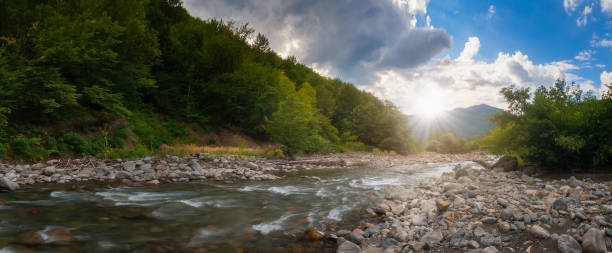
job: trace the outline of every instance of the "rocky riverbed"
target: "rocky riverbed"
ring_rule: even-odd
[[[476,153],[458,155],[420,154],[407,156],[387,155],[377,155],[369,153],[334,154],[328,155],[302,156],[294,160],[260,157],[248,157],[229,155],[218,155],[202,153],[182,157],[175,156],[153,157],[131,160],[116,159],[112,160],[93,158],[71,159],[58,159],[32,164],[0,163],[0,188],[14,190],[20,185],[30,185],[38,183],[70,183],[92,181],[108,182],[113,181],[128,185],[135,183],[159,184],[165,182],[184,182],[210,180],[223,181],[244,180],[274,180],[286,173],[296,172],[300,170],[350,168],[367,166],[371,168],[384,168],[401,165],[470,160],[480,160],[487,155]]]
[[[554,252],[575,253],[605,252],[612,247],[612,182],[598,182],[588,178],[581,180],[572,177],[565,179],[541,179],[532,175],[533,170],[519,170],[515,167],[499,163],[491,168],[477,168],[469,166],[458,166],[434,180],[424,180],[414,187],[399,187],[390,192],[383,201],[370,210],[375,221],[363,222],[352,231],[342,231],[338,233],[337,252],[450,252]]]

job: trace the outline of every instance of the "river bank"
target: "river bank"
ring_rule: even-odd
[[[458,166],[434,180],[423,180],[414,187],[399,187],[391,191],[372,211],[371,215],[378,218],[378,225],[363,221],[354,231],[344,231],[339,239],[337,252],[422,252],[565,252],[605,252],[612,247],[612,212],[611,197],[612,181],[594,181],[588,178],[580,180],[573,177],[562,179],[542,179],[506,168],[480,168],[468,166]]]
[[[402,165],[477,160],[486,159],[486,155],[481,153],[460,154],[456,155],[424,153],[406,156],[392,155],[380,155],[369,153],[358,153],[300,156],[294,160],[260,157],[247,157],[231,155],[219,155],[200,153],[182,157],[174,156],[156,157],[128,160],[116,159],[110,160],[94,158],[51,160],[34,164],[18,164],[0,163],[0,178],[4,178],[0,184],[0,188],[13,188],[5,180],[13,182],[19,185],[29,185],[41,183],[69,183],[93,181],[100,182],[117,182],[127,185],[143,183],[156,184],[167,182],[181,182],[215,180],[232,182],[238,180],[271,180],[278,179],[288,173],[294,173],[300,170],[365,167],[376,168],[384,168]]]

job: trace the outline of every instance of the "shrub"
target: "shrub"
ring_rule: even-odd
[[[48,154],[47,150],[41,145],[41,138],[31,138],[20,136],[16,138],[16,139],[12,146],[12,150],[18,155],[22,156],[29,159],[33,161],[39,161],[45,158]]]
[[[69,151],[76,152],[74,153],[85,155],[94,155],[100,153],[101,149],[99,142],[97,146],[94,142],[88,140],[84,137],[78,134],[66,134],[58,139],[58,150],[63,153]]]

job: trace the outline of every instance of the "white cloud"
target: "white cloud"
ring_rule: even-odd
[[[585,50],[580,52],[578,52],[580,53],[573,58],[580,61],[589,61],[594,60],[593,56],[595,53],[595,51],[593,50]]]
[[[588,15],[592,13],[592,6],[585,6],[585,7],[579,18],[576,21],[578,26],[586,26],[588,21]]]
[[[612,0],[600,0],[600,3],[602,12],[612,13]]]
[[[489,19],[493,17],[494,16],[496,12],[495,7],[494,5],[490,5],[490,6],[487,12],[487,16]]]
[[[470,37],[467,42],[466,42],[463,50],[460,55],[457,59],[459,61],[464,61],[468,62],[473,61],[473,57],[478,53],[480,46],[480,42],[478,37]]]
[[[608,84],[612,83],[612,72],[603,71],[600,76],[600,80],[602,84]]]
[[[604,68],[607,66],[603,64],[595,64],[596,67],[600,68]]]
[[[601,47],[612,47],[612,40],[610,39],[604,39],[597,41],[595,40],[590,43],[594,46]]]
[[[576,10],[576,8],[584,1],[582,0],[564,0],[563,3],[564,8],[566,12],[568,14]]]
[[[570,82],[574,81],[587,89],[595,89],[590,81],[568,72],[579,68],[568,61],[559,61],[542,64],[536,64],[531,61],[528,56],[518,51],[512,54],[500,52],[494,62],[477,61],[472,58],[477,55],[480,44],[478,37],[471,37],[465,44],[464,50],[459,57],[453,59],[448,56],[441,59],[431,61],[427,64],[408,71],[399,72],[391,70],[378,72],[379,80],[375,84],[361,87],[381,97],[390,100],[408,114],[413,114],[420,98],[427,96],[446,109],[469,106],[483,103],[504,108],[506,107],[505,101],[498,91],[503,87],[512,85],[535,88],[541,85],[550,86],[559,78],[563,78]]]

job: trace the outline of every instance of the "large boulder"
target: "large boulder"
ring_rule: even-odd
[[[361,252],[361,248],[356,244],[350,241],[343,241],[345,242],[341,243],[336,252],[339,253],[357,253]]]
[[[16,183],[12,181],[7,178],[3,177],[1,177],[0,180],[0,189],[6,189],[12,191],[19,189],[19,185]]]
[[[559,237],[557,241],[557,246],[559,250],[560,251],[564,253],[580,253],[582,252],[582,248],[580,244],[572,237],[568,235],[565,234],[560,236]]]
[[[493,168],[499,168],[503,170],[504,171],[515,171],[519,169],[518,161],[515,157],[509,156],[504,156],[498,160],[492,167]]]
[[[600,230],[596,228],[590,228],[584,235],[583,237],[582,248],[585,253],[605,253],[606,251],[606,244],[604,238],[604,233]]]

